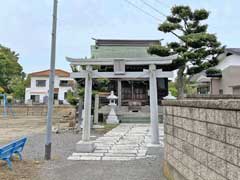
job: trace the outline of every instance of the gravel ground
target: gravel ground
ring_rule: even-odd
[[[28,143],[26,145],[23,155],[24,159],[29,160],[36,160],[40,162],[40,171],[38,177],[32,179],[49,180],[114,180],[165,180],[162,174],[162,163],[163,151],[160,157],[148,159],[139,160],[131,161],[68,161],[67,158],[70,155],[75,151],[75,145],[81,138],[81,134],[75,134],[71,132],[66,132],[62,134],[53,134],[52,155],[52,161],[43,161],[44,153],[44,134],[39,134],[29,137]],[[104,132],[99,132],[93,131],[92,134],[94,139],[102,135]]]

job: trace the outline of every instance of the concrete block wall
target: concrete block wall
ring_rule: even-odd
[[[240,100],[198,100],[163,101],[163,103],[165,110],[164,118],[165,130],[165,150],[164,175],[170,180],[240,180]]]

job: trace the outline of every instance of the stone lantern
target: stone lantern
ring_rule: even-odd
[[[118,124],[119,122],[119,120],[117,116],[115,111],[116,107],[117,106],[116,101],[118,98],[115,94],[114,96],[114,92],[112,90],[111,93],[107,98],[109,100],[110,112],[107,118],[106,123],[109,124]]]
[[[169,90],[168,96],[167,96],[162,99],[167,100],[176,100],[176,97],[172,95],[170,91]]]

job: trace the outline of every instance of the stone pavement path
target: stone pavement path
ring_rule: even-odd
[[[122,161],[126,161],[140,159],[148,157],[146,153],[147,149],[147,144],[149,144],[151,135],[150,134],[150,124],[121,124],[115,128],[107,133],[102,137],[100,137],[94,141],[96,146],[95,152],[91,153],[73,153],[67,160],[105,160]],[[164,147],[163,140],[164,132],[162,124],[159,124],[159,134],[160,144]]]

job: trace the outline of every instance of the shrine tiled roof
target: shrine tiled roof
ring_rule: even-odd
[[[147,51],[150,45],[160,45],[160,40],[96,40],[96,44],[92,46],[91,47],[91,52],[92,58],[142,58],[153,57],[152,55],[148,54],[148,52]]]
[[[226,52],[234,54],[240,55],[240,48],[228,48],[227,47]]]

